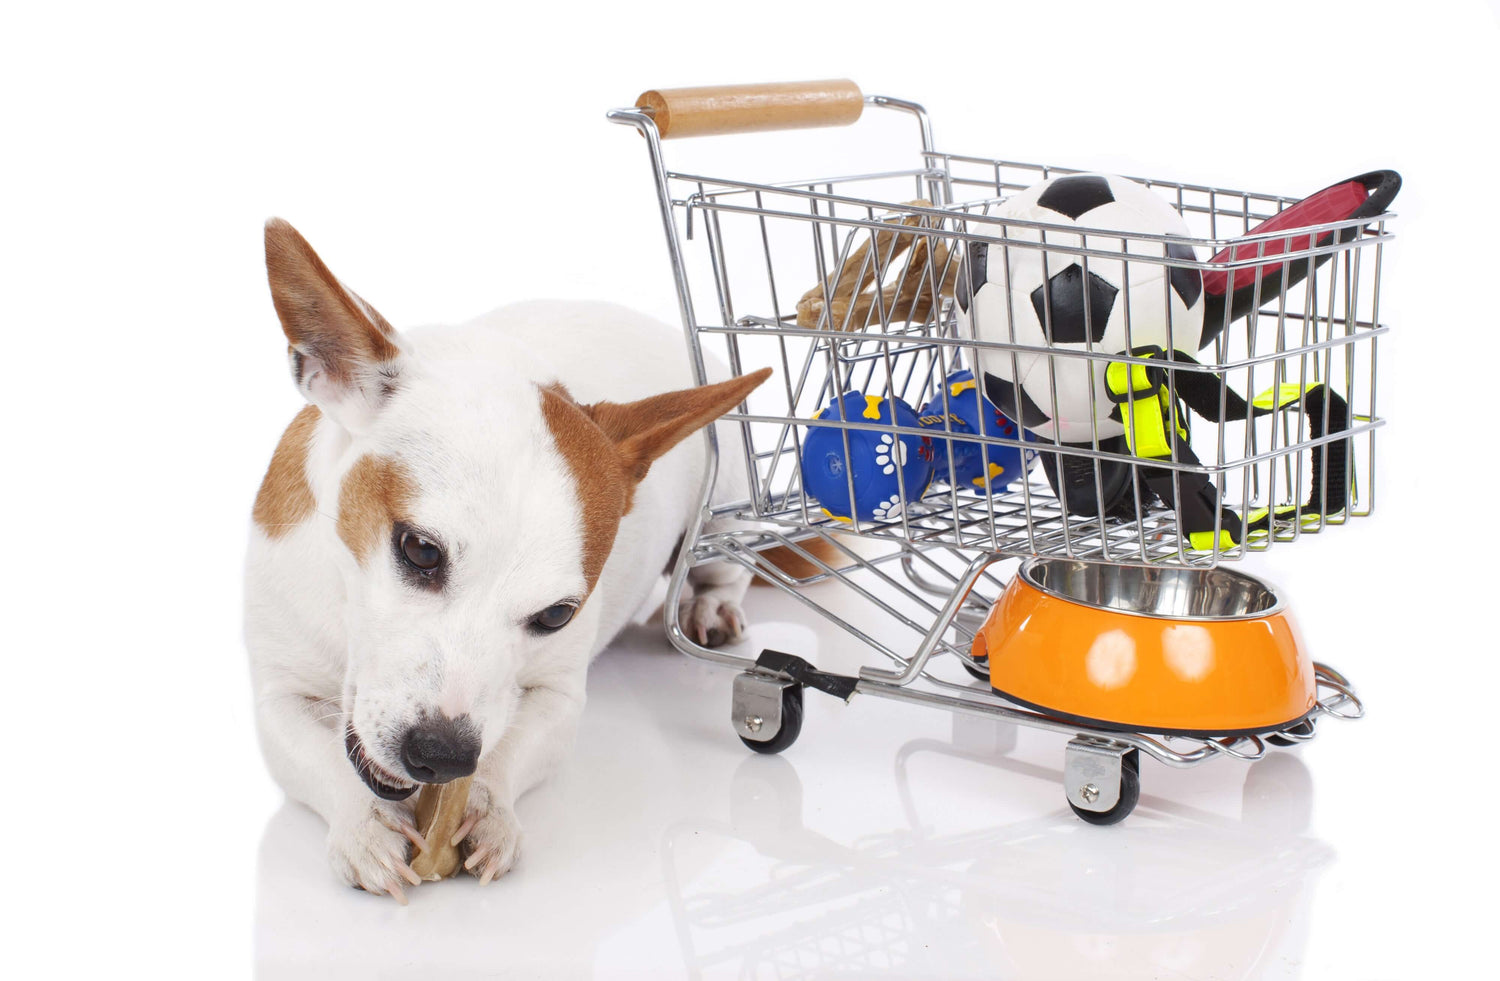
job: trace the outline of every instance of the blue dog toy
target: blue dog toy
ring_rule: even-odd
[[[849,488],[853,484],[855,516],[862,521],[888,521],[898,519],[904,508],[897,472],[905,489],[905,501],[918,501],[932,482],[934,446],[928,437],[871,430],[843,429],[812,425],[803,443],[801,463],[803,491],[817,499],[825,513],[838,520],[850,521]],[[814,418],[891,424],[893,408],[895,425],[917,429],[920,425],[917,414],[906,402],[894,397],[867,396],[852,390],[823,408]],[[844,449],[845,434],[850,452],[846,460]]]
[[[943,396],[941,391],[920,408],[921,427],[934,430],[934,478],[981,492],[1001,492],[1030,470],[1038,454],[1035,450],[1017,447],[958,440],[945,434]],[[1032,434],[1019,428],[988,399],[980,395],[972,371],[962,370],[947,376],[948,429],[954,434],[972,434],[1034,441]],[[949,479],[949,456],[946,444],[951,439],[953,478]],[[989,454],[986,468],[985,451]]]

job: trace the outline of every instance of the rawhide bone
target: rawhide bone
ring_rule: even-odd
[[[835,279],[806,291],[797,304],[797,326],[807,328],[827,327],[836,330],[863,330],[871,321],[893,323],[926,320],[933,307],[933,278],[939,277],[937,297],[952,296],[959,264],[949,262],[949,250],[942,241],[934,242],[930,236],[892,231],[877,231],[847,257]],[[898,224],[910,227],[925,226],[927,216],[913,214],[901,218]],[[897,272],[899,280],[882,288],[879,284],[880,273]],[[932,207],[929,201],[921,199],[904,202],[905,206]],[[910,248],[911,255],[902,268],[892,266]]]
[[[417,828],[427,843],[427,849],[415,855],[410,864],[412,869],[423,880],[436,881],[453,875],[460,867],[462,858],[459,846],[450,842],[464,820],[473,776],[456,779],[444,784],[425,784],[421,787],[415,809]]]

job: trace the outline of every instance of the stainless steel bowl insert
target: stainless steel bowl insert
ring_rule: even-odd
[[[1018,573],[1025,582],[1047,594],[1080,605],[1134,615],[1177,620],[1231,620],[1259,618],[1281,611],[1283,603],[1273,586],[1248,575],[1219,568],[1203,569],[1092,563],[1056,558],[1035,558],[1023,563]]]

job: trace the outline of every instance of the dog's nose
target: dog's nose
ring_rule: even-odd
[[[420,783],[443,783],[471,774],[475,771],[480,750],[480,739],[467,715],[453,719],[445,718],[425,719],[407,731],[401,746],[401,759],[411,777]]]

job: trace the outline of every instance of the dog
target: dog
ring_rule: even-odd
[[[605,303],[532,302],[506,307],[467,323],[399,333],[367,302],[340,282],[292,225],[274,218],[265,225],[266,264],[273,303],[286,338],[293,381],[308,403],[283,433],[255,499],[245,575],[245,629],[259,738],[268,769],[288,794],[326,819],[328,858],[341,881],[406,902],[403,883],[419,884],[408,863],[412,847],[426,847],[414,824],[411,796],[418,786],[474,774],[461,840],[466,869],[486,883],[513,867],[523,838],[515,803],[565,758],[584,706],[586,667],[647,600],[699,507],[708,459],[704,439],[686,439],[744,401],[771,369],[694,388],[679,332],[643,315]],[[689,634],[708,644],[732,643],[743,635],[747,571],[728,563],[694,568],[678,617]]]

